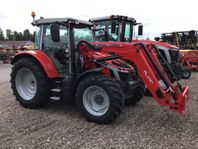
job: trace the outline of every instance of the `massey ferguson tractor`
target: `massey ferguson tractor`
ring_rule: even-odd
[[[116,119],[120,114],[126,101],[134,105],[143,97],[146,85],[156,101],[162,106],[166,106],[175,111],[181,113],[185,111],[185,106],[188,96],[189,87],[183,87],[178,83],[171,83],[169,77],[164,70],[158,59],[154,50],[147,50],[156,48],[151,44],[145,45],[139,42],[135,43],[107,42],[93,42],[92,25],[90,22],[69,18],[52,18],[50,19],[42,19],[34,20],[32,24],[37,27],[35,42],[35,50],[19,52],[14,58],[11,64],[13,65],[11,75],[11,87],[16,98],[22,106],[29,108],[37,108],[45,106],[52,99],[59,100],[63,99],[66,100],[71,97],[75,101],[87,120],[99,123],[109,123]]]
[[[95,37],[97,41],[108,41],[129,42],[138,42],[146,44],[154,44],[158,53],[158,57],[163,63],[161,63],[164,67],[164,59],[170,66],[173,70],[175,75],[174,76],[170,75],[173,74],[169,72],[165,66],[166,71],[171,78],[172,76],[172,81],[178,80],[181,79],[188,79],[191,75],[191,71],[188,69],[178,61],[179,49],[179,48],[175,46],[170,44],[157,41],[145,40],[135,40],[133,39],[135,26],[138,26],[138,35],[142,35],[143,31],[143,26],[141,23],[137,23],[135,19],[131,17],[115,15],[110,15],[112,16],[105,17],[101,17],[90,19],[89,21],[94,24],[94,31]],[[177,78],[174,77],[176,76]]]

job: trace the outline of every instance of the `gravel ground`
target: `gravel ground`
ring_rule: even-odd
[[[153,99],[149,97],[145,97],[134,107],[130,106],[126,107],[119,118],[114,123],[106,125],[100,125],[93,123],[87,122],[80,112],[77,110],[76,106],[67,103],[63,104],[58,102],[52,102],[45,108],[36,110],[26,109],[20,106],[13,95],[8,81],[4,81],[0,78],[3,83],[0,83],[0,148],[157,148],[155,149],[164,148],[198,148],[198,94],[197,90],[198,86],[198,73],[193,73],[191,79],[187,81],[182,81],[182,83],[190,86],[191,99],[188,103],[186,113],[182,115],[173,112],[166,108],[158,106]],[[0,70],[0,74],[6,71]]]
[[[2,61],[0,61],[0,85],[4,83],[8,83],[8,82],[10,79],[10,75],[9,75],[11,71],[11,65],[9,64],[2,64]]]

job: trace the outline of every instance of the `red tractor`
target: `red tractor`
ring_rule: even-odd
[[[101,42],[104,41],[109,41],[130,42],[138,42],[146,44],[152,44],[156,46],[156,49],[158,53],[158,57],[160,61],[167,73],[171,78],[172,82],[181,79],[186,79],[190,77],[191,76],[191,72],[178,61],[179,49],[179,48],[175,46],[170,44],[157,41],[145,40],[135,40],[133,39],[135,26],[138,26],[138,35],[142,35],[143,31],[143,26],[141,23],[137,23],[135,19],[131,17],[115,15],[110,15],[112,16],[94,18],[89,20],[90,22],[94,24],[94,32],[96,40]],[[164,64],[164,59],[166,64],[167,62],[169,65],[173,70],[173,72],[169,72],[169,71]]]
[[[132,104],[136,103],[143,97],[146,85],[153,97],[160,105],[168,107],[177,112],[184,112],[189,88],[187,87],[182,87],[178,84],[172,84],[169,78],[158,60],[155,51],[147,49],[156,49],[152,44],[146,45],[139,43],[103,42],[93,42],[93,36],[91,28],[92,24],[85,21],[68,18],[53,18],[51,19],[42,19],[34,20],[32,24],[37,27],[35,42],[35,50],[20,52],[15,56],[11,64],[13,65],[11,75],[11,86],[15,96],[22,106],[30,108],[37,108],[42,107],[48,103],[52,99],[67,99],[71,97],[75,97],[76,102],[84,115],[90,121],[101,123],[106,123],[111,122],[117,118],[120,114],[125,102]]]

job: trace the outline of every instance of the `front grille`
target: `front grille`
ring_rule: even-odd
[[[119,72],[120,79],[123,81],[129,80],[130,76],[130,73],[127,73]]]

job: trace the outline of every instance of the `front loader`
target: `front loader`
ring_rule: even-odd
[[[110,54],[119,56],[121,59],[127,62],[133,66],[136,71],[138,75],[147,87],[150,92],[155,100],[161,105],[163,106],[167,106],[175,111],[180,112],[184,112],[185,106],[187,99],[189,88],[188,86],[182,87],[181,86],[178,82],[172,83],[169,77],[165,71],[164,70],[158,59],[157,54],[155,51],[156,48],[155,45],[150,44],[145,46],[143,43],[139,43],[139,42],[131,44],[132,43],[123,43],[117,42],[119,43],[111,42],[95,42],[94,44],[104,52],[110,53]]]
[[[92,24],[85,21],[69,18],[50,18],[48,19],[42,19],[34,20],[32,24],[37,27],[35,42],[35,50],[19,52],[12,61],[11,86],[15,96],[22,106],[29,108],[39,108],[44,106],[51,100],[66,100],[71,98],[75,101],[87,120],[99,123],[109,123],[116,119],[120,114],[123,108],[125,100],[133,104],[137,103],[141,98],[137,96],[144,94],[145,84],[160,105],[167,106],[177,112],[184,112],[189,88],[187,87],[182,87],[178,84],[172,84],[168,76],[167,76],[153,51],[147,49],[156,48],[151,45],[145,45],[140,43],[102,42],[93,42],[93,36],[91,28]]]

